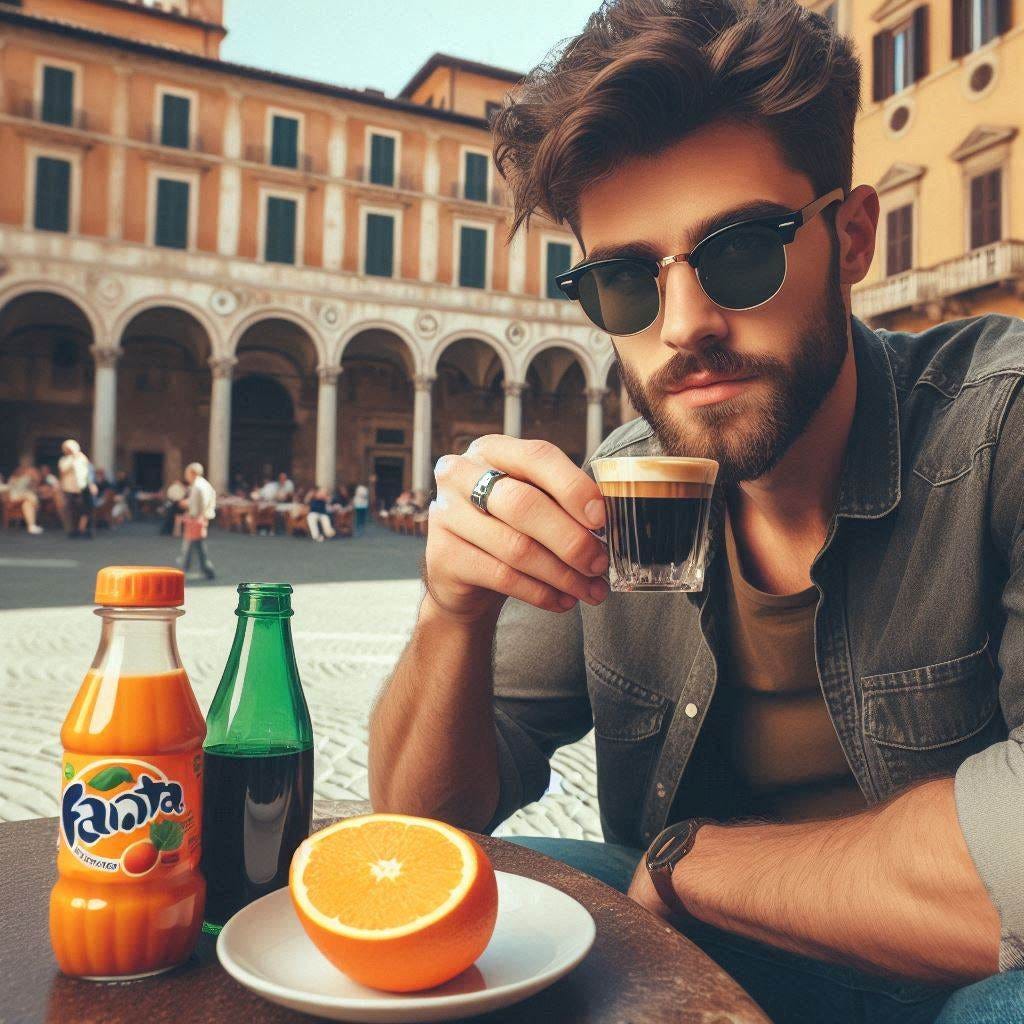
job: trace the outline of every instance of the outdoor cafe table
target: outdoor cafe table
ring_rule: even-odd
[[[309,1022],[315,1019],[263,1000],[234,981],[218,964],[214,939],[204,934],[192,959],[171,972],[132,982],[95,983],[65,977],[57,970],[48,937],[48,899],[55,876],[57,821],[56,817],[0,823],[0,895],[4,924],[0,932],[0,1021],[4,1024],[186,1024],[226,1024],[230,1022]],[[705,1024],[768,1024],[768,1018],[731,978],[690,941],[624,896],[591,877],[536,852],[492,837],[476,836],[498,869],[540,880],[571,895],[588,909],[598,926],[594,946],[579,966],[551,987],[518,1004],[470,1020],[488,1024],[534,1022],[622,1024],[670,1024],[701,1021]],[[370,809],[364,801],[316,801],[314,829]]]

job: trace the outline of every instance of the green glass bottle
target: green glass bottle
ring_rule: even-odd
[[[243,583],[238,586],[237,627],[226,667],[208,713],[204,757],[203,851],[201,867],[208,883],[204,930],[215,935],[231,916],[251,901],[286,885],[293,852],[310,833],[313,795],[313,739],[311,722],[294,655],[290,625],[292,586],[284,583]]]

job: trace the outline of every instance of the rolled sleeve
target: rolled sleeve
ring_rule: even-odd
[[[592,718],[583,657],[581,620],[578,608],[562,614],[544,611],[511,599],[505,605],[497,625],[494,652],[494,708],[499,766],[500,789],[497,810],[483,831],[490,833],[519,808],[541,798],[550,781],[550,757],[558,747],[578,740],[592,728]]]
[[[1001,919],[1000,971],[1024,968],[1024,401],[1019,387],[1015,392],[1004,421],[992,471],[990,490],[990,526],[993,543],[1005,561],[1007,574],[1000,601],[1006,618],[998,653],[1000,707],[1009,731],[1008,738],[966,759],[956,771],[954,789],[960,827],[977,870]]]

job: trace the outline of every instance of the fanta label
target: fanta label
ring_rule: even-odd
[[[197,867],[200,855],[200,798],[202,783],[202,753],[145,758],[64,754],[60,817],[61,848],[92,873],[121,874],[133,878],[151,875],[164,865],[190,861]]]

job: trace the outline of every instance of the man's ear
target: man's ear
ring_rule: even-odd
[[[839,260],[840,284],[848,288],[864,279],[869,271],[874,254],[880,210],[877,192],[870,185],[859,185],[852,191],[836,214],[836,235],[839,246]]]

